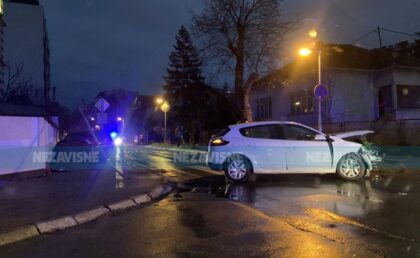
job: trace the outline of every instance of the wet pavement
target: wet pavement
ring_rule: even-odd
[[[371,249],[385,256],[395,256],[420,257],[420,228],[416,226],[418,222],[418,215],[420,211],[420,174],[397,173],[397,174],[380,175],[374,174],[372,178],[355,182],[350,182],[331,176],[294,175],[261,176],[254,178],[253,182],[242,184],[230,184],[222,177],[213,177],[193,180],[185,184],[180,191],[205,192],[217,198],[224,198],[245,204],[273,218],[283,221],[300,230],[313,233],[341,244],[356,244],[362,242],[368,242]]]
[[[417,225],[420,212],[420,173],[404,172],[389,172],[373,173],[371,177],[358,181],[345,181],[333,175],[279,175],[253,176],[247,184],[230,184],[221,173],[208,170],[203,162],[177,163],[173,152],[135,147],[125,149],[125,162],[119,167],[120,175],[127,181],[137,181],[142,177],[141,170],[160,172],[169,180],[177,183],[178,188],[167,198],[153,205],[112,216],[66,231],[26,241],[0,249],[0,257],[54,257],[58,256],[71,257],[152,257],[211,257],[215,256],[262,257],[350,257],[420,257],[420,229]]]
[[[155,187],[163,183],[163,178],[160,172],[144,168],[138,168],[134,171],[124,165],[120,153],[114,153],[106,164],[102,164],[96,168],[87,170],[86,169],[70,170],[59,172],[54,172],[52,175],[14,181],[0,181],[0,232],[6,231],[26,225],[41,221],[77,213],[84,210],[94,208],[134,196],[134,195],[148,193]],[[134,174],[136,177],[129,177]]]

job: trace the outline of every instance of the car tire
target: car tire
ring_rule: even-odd
[[[246,181],[252,172],[252,167],[251,163],[245,156],[239,155],[235,155],[228,158],[226,164],[225,162],[224,171],[226,176],[229,181],[237,183]]]
[[[354,153],[351,153],[344,155],[339,161],[337,165],[337,174],[342,178],[348,180],[357,180],[363,178],[366,172],[366,168],[365,164],[360,156]]]

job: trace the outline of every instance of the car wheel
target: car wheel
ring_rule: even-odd
[[[228,158],[228,161],[225,166],[225,174],[228,179],[233,182],[242,182],[246,181],[251,173],[252,169],[252,166],[248,159],[247,159],[243,156],[236,156],[234,157]]]
[[[347,154],[343,157],[340,160],[337,165],[337,172],[339,176],[345,179],[350,180],[359,180],[357,179],[363,178],[366,172],[366,168],[364,163],[362,159],[359,155],[351,153],[352,154]]]

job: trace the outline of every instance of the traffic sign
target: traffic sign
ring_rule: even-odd
[[[100,100],[99,98],[95,104],[95,107],[101,112],[105,112],[110,106],[110,105],[104,98],[100,98]]]
[[[315,96],[319,98],[317,99],[324,100],[328,95],[328,88],[325,86],[321,84],[317,84],[314,90],[314,92]]]

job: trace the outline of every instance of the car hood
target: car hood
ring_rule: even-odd
[[[355,131],[351,131],[345,132],[334,134],[332,135],[335,137],[343,139],[358,136],[363,136],[369,134],[374,133],[374,131],[366,130],[357,130]]]

